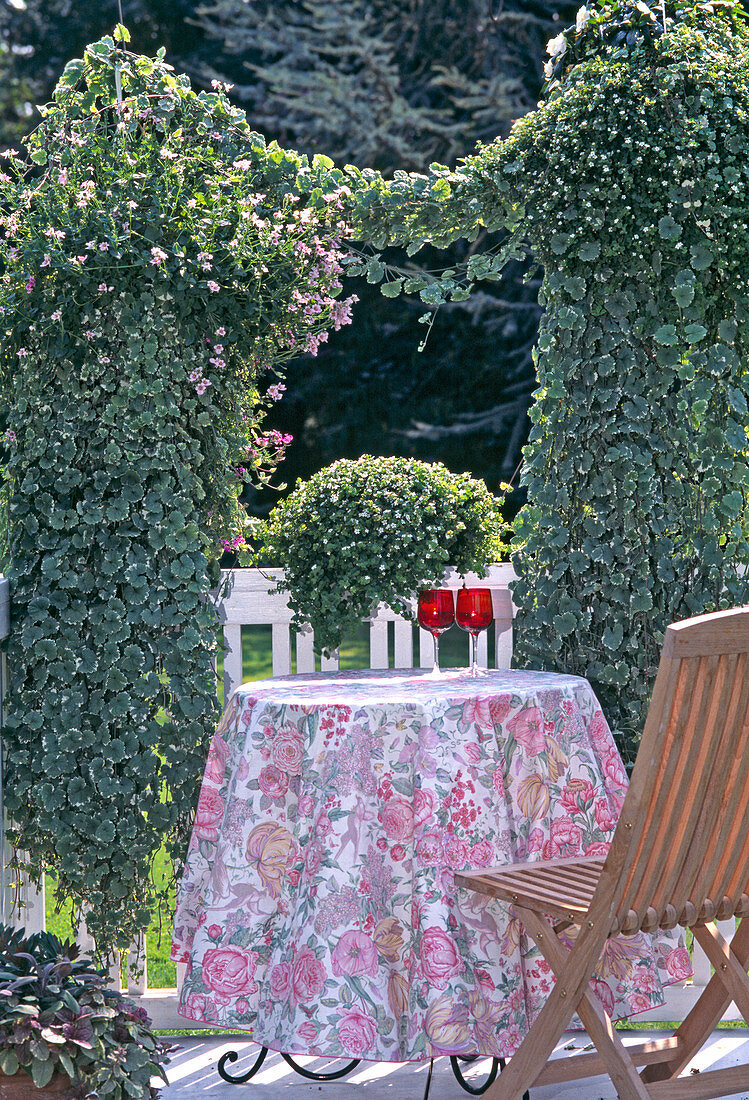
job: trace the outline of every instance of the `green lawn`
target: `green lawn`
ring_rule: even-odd
[[[176,984],[175,966],[169,959],[171,928],[171,913],[165,914],[160,927],[158,913],[154,914],[147,936],[147,981],[150,988],[169,987]],[[243,631],[243,682],[266,678],[272,675],[271,626],[244,626]],[[341,646],[340,665],[344,670],[368,666],[369,656],[368,627],[363,623],[358,631]],[[467,636],[455,626],[442,637],[440,644],[440,659],[443,667],[458,667],[467,665]],[[63,937],[71,936],[71,905],[65,905],[59,913],[55,913],[53,900],[54,876],[48,873],[46,912],[48,929]],[[162,849],[155,860],[155,870],[159,883],[168,880],[170,867],[166,854]],[[219,685],[219,699],[223,702],[223,663],[219,661],[218,675]],[[418,629],[414,626],[414,652],[418,660]],[[489,643],[490,664],[493,654],[493,640],[490,632]],[[295,652],[292,642],[292,670],[295,670]],[[393,652],[392,627],[389,652]]]

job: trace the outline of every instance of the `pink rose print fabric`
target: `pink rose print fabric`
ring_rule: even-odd
[[[180,999],[180,1015],[199,1023],[246,1030],[258,1043],[283,1052],[389,1061],[421,1060],[440,1054],[511,1056],[551,990],[553,976],[507,905],[454,886],[454,871],[521,861],[606,853],[626,790],[626,774],[589,683],[577,677],[519,671],[493,671],[473,680],[457,670],[433,678],[419,669],[288,677],[249,684],[234,692],[209,752],[177,905],[171,957],[188,965]],[[681,933],[612,940],[592,985],[609,1012],[618,1019],[663,1004],[663,986],[690,977],[691,965]]]

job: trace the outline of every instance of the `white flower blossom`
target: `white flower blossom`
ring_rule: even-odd
[[[577,12],[575,27],[577,34],[580,34],[585,28],[590,20],[590,12],[587,5],[583,5]]]
[[[547,44],[547,53],[554,59],[563,56],[567,50],[567,40],[563,31],[559,35],[552,39]]]

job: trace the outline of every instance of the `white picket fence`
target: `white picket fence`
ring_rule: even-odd
[[[315,670],[314,638],[311,631],[292,634],[290,626],[292,615],[285,596],[274,592],[281,570],[237,569],[224,574],[221,589],[214,595],[226,646],[224,658],[224,699],[242,682],[242,625],[269,625],[272,639],[272,668],[274,676],[310,672]],[[418,662],[414,662],[414,624],[382,606],[369,621],[369,666],[374,669],[392,667],[433,667],[433,650],[431,634],[418,630]],[[125,984],[130,997],[147,1009],[157,1028],[184,1028],[187,1022],[176,1014],[177,990],[148,987],[144,945],[141,941],[128,951]],[[483,578],[468,575],[467,582],[492,589],[494,612],[494,666],[509,669],[513,652],[513,606],[508,585],[516,577],[510,564],[498,564]],[[37,931],[45,927],[45,886],[24,880],[12,882],[4,853],[0,861],[0,901],[2,920]],[[669,986],[665,1006],[639,1016],[637,1020],[658,1022],[684,1018],[712,973],[706,955],[694,946],[694,980]],[[0,645],[9,635],[9,603],[8,582],[0,577]],[[487,665],[488,642],[486,632],[479,638],[479,662]],[[0,688],[0,723],[2,719],[2,696],[6,682],[5,656],[3,652]],[[464,581],[452,571],[446,576],[445,585],[457,589]],[[322,671],[338,668],[338,658],[321,659]],[[735,922],[724,922],[720,926],[724,936],[732,937]],[[122,988],[119,965],[111,971],[115,988]],[[93,947],[93,941],[83,929],[77,938],[85,946]],[[738,1019],[738,1012],[732,1004],[725,1019]],[[181,966],[177,968],[177,981],[181,979]],[[294,644],[295,668],[292,659],[292,640]]]

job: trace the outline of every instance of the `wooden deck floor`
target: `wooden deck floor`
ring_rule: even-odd
[[[169,1072],[170,1085],[161,1092],[161,1100],[244,1100],[303,1100],[307,1098],[344,1100],[423,1100],[428,1065],[362,1063],[353,1074],[342,1081],[322,1084],[306,1081],[295,1074],[277,1054],[269,1054],[257,1076],[245,1086],[225,1084],[216,1072],[216,1064],[223,1051],[235,1049],[241,1052],[240,1060],[230,1067],[232,1073],[238,1074],[251,1065],[258,1050],[255,1045],[241,1039],[223,1038],[176,1037],[174,1041],[181,1048],[173,1054]],[[715,1031],[693,1064],[694,1068],[706,1069],[749,1062],[749,1029]],[[616,1100],[616,1093],[608,1078],[598,1077],[564,1087],[553,1086],[531,1090],[531,1100]],[[453,1078],[448,1058],[436,1060],[429,1100],[464,1100],[468,1096]],[[621,1032],[624,1042],[642,1042],[651,1032]],[[582,1047],[588,1040],[580,1032],[568,1034],[566,1041]],[[325,1070],[325,1062],[309,1061],[310,1069]],[[724,1100],[749,1100],[748,1091]],[[475,1071],[477,1081],[483,1077],[481,1063]],[[652,1032],[656,1037],[664,1032]]]

